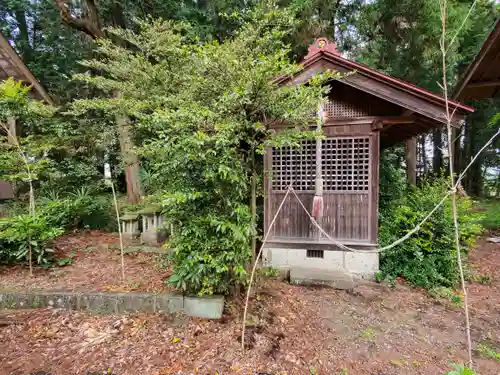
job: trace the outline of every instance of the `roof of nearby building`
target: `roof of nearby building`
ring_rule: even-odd
[[[0,81],[2,81],[12,77],[17,80],[20,80],[32,86],[33,87],[33,91],[38,98],[49,104],[53,104],[53,101],[40,83],[27,67],[5,37],[0,32]]]
[[[484,43],[480,51],[462,76],[456,87],[453,97],[462,100],[470,100],[491,98],[500,96],[500,19],[496,21],[493,29]]]
[[[329,70],[335,70],[345,75],[338,81],[349,86],[383,100],[401,107],[400,119],[404,120],[399,123],[395,121],[381,129],[383,144],[389,145],[426,132],[434,128],[442,126],[447,123],[447,104],[453,126],[458,126],[467,113],[474,112],[474,109],[451,99],[446,100],[442,96],[399,79],[395,78],[357,62],[345,58],[337,51],[334,43],[330,42],[325,38],[319,38],[309,48],[308,53],[302,62],[302,70],[293,77],[281,77],[277,79],[277,83],[284,84],[288,82],[300,83],[306,82],[316,74]]]

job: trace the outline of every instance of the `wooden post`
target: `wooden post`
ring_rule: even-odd
[[[255,170],[255,164],[254,159],[255,157],[252,149],[252,163],[253,161],[252,167],[253,169],[251,179],[251,200],[250,204],[251,212],[251,225],[256,232],[256,219],[257,214],[256,195],[256,186],[257,178]],[[257,233],[253,233],[251,239],[252,263],[255,263],[257,255],[257,250],[256,239]]]
[[[412,137],[406,141],[405,150],[406,161],[407,179],[408,183],[412,185],[416,185],[416,149],[417,141],[416,137]]]
[[[316,153],[315,157],[316,167],[315,190],[315,195],[313,201],[313,207],[312,214],[319,226],[322,226],[323,210],[324,201],[323,200],[323,189],[322,166],[322,140],[320,139],[318,133],[318,137],[316,140]],[[324,121],[324,108],[323,103],[321,100],[318,106],[318,115],[317,130],[319,134],[321,132]],[[321,237],[321,230],[316,230],[317,241],[319,241]]]
[[[17,143],[17,139],[16,119],[11,116],[7,118],[8,136],[8,144],[12,145],[16,145]]]

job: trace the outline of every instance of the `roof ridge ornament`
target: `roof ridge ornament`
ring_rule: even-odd
[[[335,55],[339,55],[340,57],[340,54],[337,49],[335,43],[330,41],[325,37],[320,37],[316,38],[315,42],[308,47],[308,51],[307,55],[303,59],[306,60],[312,57],[312,56],[324,51],[324,52],[328,52]]]

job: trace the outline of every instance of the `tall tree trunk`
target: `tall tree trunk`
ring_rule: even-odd
[[[29,63],[31,61],[33,53],[32,48],[30,42],[28,26],[27,25],[26,14],[25,10],[16,10],[15,15],[16,21],[19,31],[18,47],[21,53],[22,58],[25,63]]]
[[[140,165],[138,156],[133,147],[132,135],[130,129],[130,121],[128,117],[124,116],[116,116],[116,123],[118,127],[119,139],[122,159],[126,161],[125,168],[125,172],[127,192],[127,198],[128,202],[134,204],[140,201],[142,194],[142,189],[140,177]],[[126,28],[122,7],[119,1],[112,1],[112,24],[117,27]],[[120,43],[119,39],[116,43]]]
[[[481,196],[482,176],[481,167],[483,163],[483,156],[479,155],[475,162],[471,165],[467,175],[468,185],[468,193],[473,196]],[[477,144],[476,145],[478,139],[477,134],[477,128],[476,121],[470,121],[468,125],[469,130],[468,145],[469,151],[467,161],[471,160],[474,156],[478,149]]]
[[[424,134],[419,137],[421,151],[422,167],[423,174],[425,175],[428,173],[427,162],[426,143],[426,134]]]
[[[437,128],[433,130],[433,172],[437,175],[441,173],[443,166],[443,155],[442,148],[443,150],[442,133],[442,128]]]
[[[124,166],[127,190],[127,197],[128,203],[135,204],[139,202],[142,195],[142,191],[140,177],[140,166],[137,154],[134,150],[133,147],[130,122],[127,116],[123,116],[117,115],[116,118],[117,129],[121,153],[122,160]]]
[[[496,198],[500,198],[500,170],[497,170],[497,174],[496,189],[495,187],[496,193]]]
[[[416,149],[417,141],[416,137],[412,137],[406,141],[405,154],[406,158],[406,162],[407,180],[409,184],[414,185],[416,184]]]
[[[124,115],[117,115],[115,118],[120,146],[122,159],[125,166],[125,172],[128,202],[133,204],[139,202],[142,192],[140,177],[140,168],[139,159],[134,149],[130,127],[130,122],[128,117]],[[84,16],[82,17],[77,17],[71,11],[71,2],[67,0],[54,0],[56,5],[59,9],[62,22],[75,29],[85,33],[94,39],[104,38],[105,34],[102,28],[102,23],[99,17],[99,12],[95,0],[83,0],[84,5],[79,9]],[[112,7],[112,24],[124,28],[125,26],[122,7],[120,1],[114,0],[111,5]],[[121,97],[121,93],[116,93],[116,97]]]
[[[454,128],[452,130],[453,152],[453,163],[455,172],[457,175],[461,173],[463,166],[463,150],[461,146],[462,128],[458,129]]]

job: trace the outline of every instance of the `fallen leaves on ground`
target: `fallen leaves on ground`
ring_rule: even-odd
[[[246,337],[246,351],[240,350],[242,303],[240,299],[228,301],[225,315],[219,320],[212,321],[182,316],[135,314],[123,316],[99,316],[86,313],[55,310],[7,311],[0,316],[0,352],[1,374],[23,375],[42,370],[55,375],[102,373],[110,368],[115,375],[232,374],[252,375],[260,372],[273,375],[307,375],[311,373],[322,375],[441,375],[447,370],[449,362],[464,363],[467,357],[463,310],[450,304],[438,303],[424,292],[397,282],[395,288],[373,283],[363,283],[351,292],[291,285],[269,279],[257,288],[251,302]],[[472,336],[475,344],[485,342],[493,348],[500,349],[500,245],[481,241],[471,256],[478,272],[489,273],[491,284],[473,283],[469,285],[469,298],[471,302]],[[498,375],[498,364],[495,360],[482,358],[475,352],[475,369],[482,375]]]

